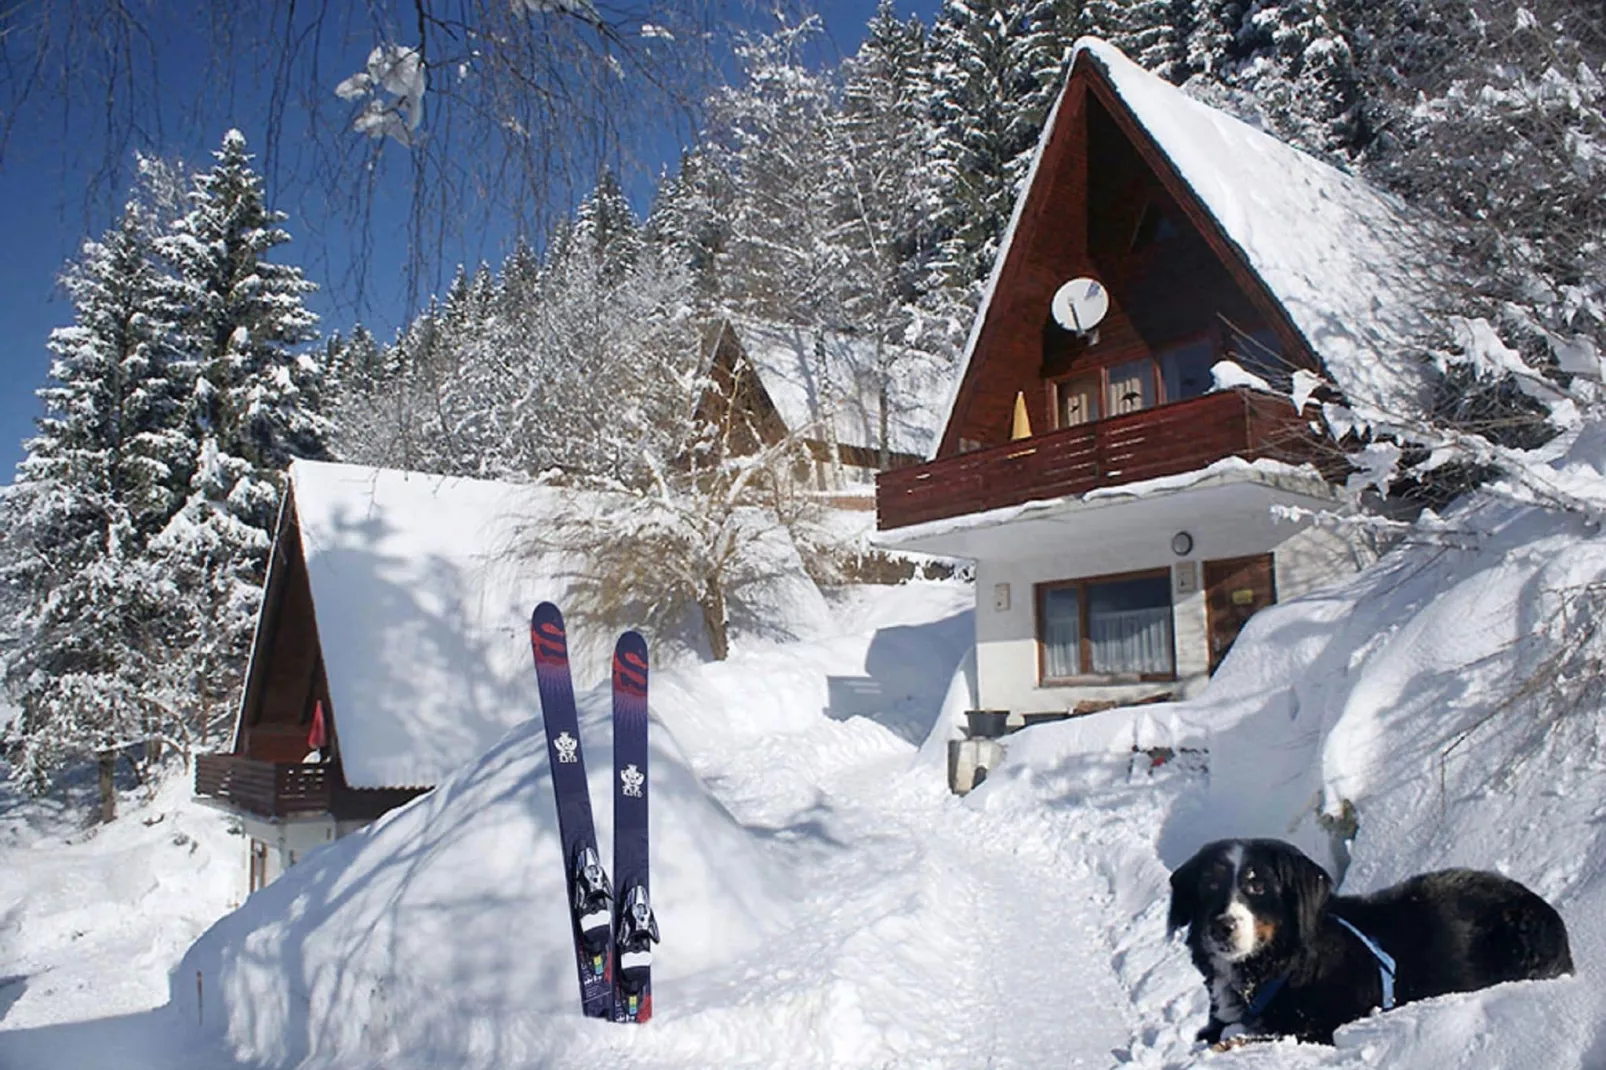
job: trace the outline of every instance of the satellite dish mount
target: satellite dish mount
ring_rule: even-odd
[[[1109,307],[1109,295],[1107,290],[1098,280],[1087,277],[1077,277],[1063,284],[1055,293],[1051,302],[1051,315],[1060,327],[1077,335],[1090,344],[1097,341],[1096,327],[1107,314]]]

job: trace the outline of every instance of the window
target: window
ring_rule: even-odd
[[[1091,376],[1056,383],[1058,426],[1068,427],[1091,423],[1099,419],[1099,404],[1100,382],[1098,376]]]
[[[1160,352],[1158,356],[1165,398],[1169,403],[1208,393],[1213,383],[1210,369],[1217,359],[1216,347],[1212,339],[1198,339]]]
[[[1154,381],[1152,361],[1146,358],[1112,366],[1108,371],[1108,385],[1106,411],[1112,416],[1139,411],[1154,405]]]
[[[1122,677],[1140,679],[1173,678],[1175,669],[1170,571],[1101,578],[1040,585],[1038,626],[1043,682],[1084,676]]]

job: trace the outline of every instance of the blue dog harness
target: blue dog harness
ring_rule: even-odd
[[[1381,1009],[1385,1011],[1392,1009],[1395,1004],[1395,986],[1396,964],[1394,958],[1387,954],[1378,944],[1363,933],[1354,924],[1335,914],[1330,916],[1356,936],[1378,961],[1382,993]]]
[[[1356,936],[1378,961],[1382,993],[1381,1010],[1391,1010],[1395,1005],[1395,985],[1396,961],[1375,942],[1346,919],[1335,914],[1328,915]],[[1290,979],[1291,974],[1286,973],[1262,985],[1255,993],[1245,1012],[1243,1020],[1247,1023],[1257,1023],[1261,1016]]]

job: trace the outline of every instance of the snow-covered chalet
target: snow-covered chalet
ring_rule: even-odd
[[[709,384],[698,403],[698,417],[722,428],[727,446],[735,455],[748,455],[794,435],[811,456],[808,471],[798,473],[800,486],[836,496],[841,505],[855,505],[854,491],[863,490],[865,508],[878,470],[921,462],[930,453],[938,432],[942,400],[947,386],[946,372],[930,354],[900,346],[884,346],[879,354],[873,341],[834,331],[816,331],[789,324],[719,319],[711,325],[705,337],[703,367]]]
[[[997,260],[927,463],[881,473],[877,487],[877,541],[883,545],[970,559],[976,566],[976,713],[1009,723],[1195,692],[1216,668],[1251,615],[1266,605],[1322,586],[1365,563],[1365,549],[1308,517],[1356,507],[1340,484],[1347,468],[1316,431],[1323,407],[1300,387],[1323,379],[1351,411],[1376,413],[1420,386],[1394,357],[1420,324],[1420,267],[1411,261],[1412,220],[1393,198],[1186,95],[1096,39],[1079,42]],[[1108,311],[1091,330],[1065,329],[1050,307],[1057,291],[1072,279],[1093,280],[1107,293]]]
[[[527,617],[537,600],[563,598],[565,561],[531,547],[530,528],[552,514],[569,491],[351,465],[297,461],[291,466],[231,750],[197,758],[196,794],[241,819],[248,841],[247,892],[267,884],[311,849],[350,833],[440,782],[449,772],[476,758],[540,708],[530,666]]]

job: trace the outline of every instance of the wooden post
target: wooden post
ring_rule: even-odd
[[[116,752],[106,751],[98,754],[99,782],[99,794],[101,806],[100,816],[102,823],[110,823],[116,816],[115,768],[116,764]]]

